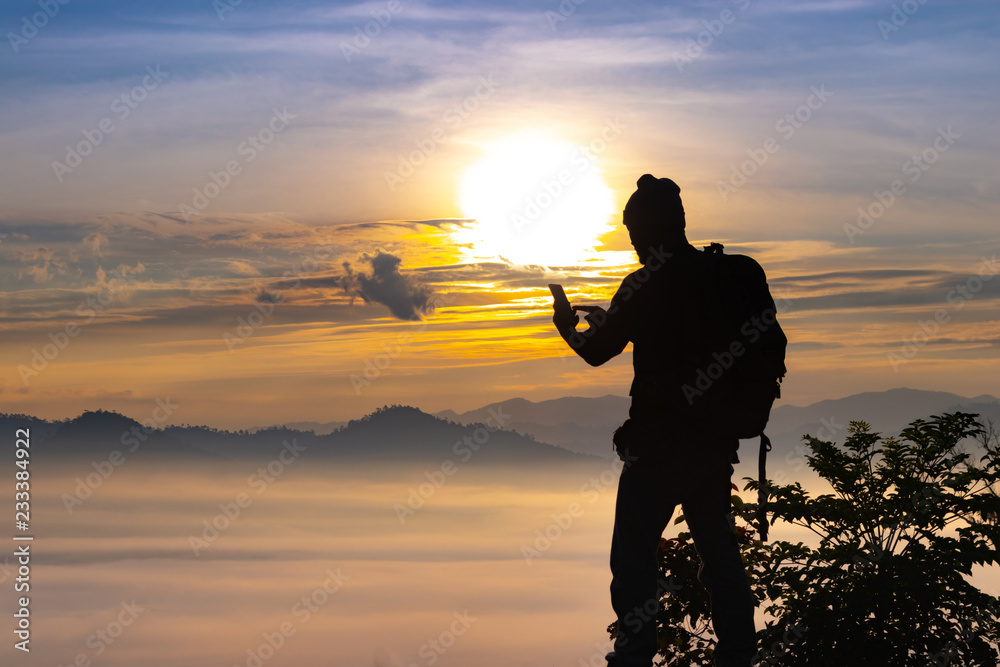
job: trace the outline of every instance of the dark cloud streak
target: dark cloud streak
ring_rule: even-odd
[[[411,276],[403,275],[399,270],[401,259],[378,248],[373,255],[365,253],[361,258],[371,265],[371,273],[355,272],[348,261],[342,262],[346,274],[339,279],[339,285],[351,298],[360,297],[367,303],[380,303],[387,306],[395,317],[404,320],[419,320],[421,314],[426,314],[433,311],[432,290]]]

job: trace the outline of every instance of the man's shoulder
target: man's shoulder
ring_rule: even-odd
[[[729,258],[726,268],[726,273],[734,279],[758,281],[766,280],[765,273],[762,267],[757,260],[747,255],[740,254],[724,255]]]
[[[625,308],[630,310],[645,301],[659,289],[651,285],[652,272],[645,266],[629,273],[623,278],[611,300],[616,309]]]
[[[759,262],[749,255],[724,253],[700,253],[703,263],[707,265],[709,270],[718,273],[720,277],[726,280],[743,280],[756,281],[765,279],[765,273]]]

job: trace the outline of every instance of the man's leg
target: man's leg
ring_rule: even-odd
[[[659,605],[658,570],[656,551],[662,534],[677,503],[663,496],[664,474],[639,463],[625,466],[619,481],[611,553],[611,566],[613,577],[611,588],[612,605],[617,616],[619,625],[614,651],[607,656],[609,667],[650,667],[657,650],[656,617]]]
[[[754,600],[737,541],[731,517],[730,479],[726,477],[724,487],[721,481],[712,483],[705,493],[694,496],[683,504],[683,512],[702,562],[698,578],[710,593],[713,625],[718,642],[715,651],[715,662],[718,667],[749,667],[756,652],[756,640],[754,624]]]

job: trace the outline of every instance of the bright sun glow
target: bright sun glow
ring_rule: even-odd
[[[610,217],[614,211],[614,195],[605,183],[595,157],[585,149],[563,142],[544,140],[514,139],[488,147],[482,160],[465,171],[460,186],[459,203],[466,217],[475,219],[477,223],[457,234],[459,242],[471,244],[470,257],[499,257],[513,263],[561,266],[576,264],[591,256],[600,236],[612,228]]]

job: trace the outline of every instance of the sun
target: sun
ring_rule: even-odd
[[[566,142],[533,138],[512,138],[485,148],[483,158],[464,172],[459,186],[459,204],[465,216],[477,222],[457,233],[459,242],[472,245],[469,254],[481,258],[501,258],[512,263],[551,266],[567,266],[576,264],[592,256],[601,236],[612,228],[611,218],[615,208],[613,192],[606,185],[596,158],[589,150]]]

